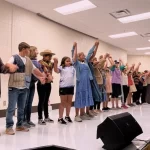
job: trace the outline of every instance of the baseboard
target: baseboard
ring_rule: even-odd
[[[2,109],[4,110],[0,110],[0,118],[5,117],[6,117],[6,109]],[[55,104],[51,104],[52,108],[52,110],[58,109],[59,108],[59,104],[61,103],[57,103]],[[37,111],[37,106],[32,106],[32,113],[36,113]],[[72,102],[72,106],[74,106],[74,102]]]

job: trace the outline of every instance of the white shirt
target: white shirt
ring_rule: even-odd
[[[60,74],[60,79],[59,86],[63,88],[64,87],[73,87],[74,85],[74,80],[75,72],[75,68],[73,66],[61,68],[63,67],[61,66],[59,67],[58,67]]]
[[[26,63],[26,57],[21,57],[23,56],[18,55],[21,59],[23,62],[25,66]],[[14,62],[14,57],[12,56],[7,63],[13,64]],[[33,68],[33,70],[32,71],[37,68],[35,66],[32,62]]]
[[[122,74],[122,85],[127,85],[128,87],[128,76],[123,73]]]

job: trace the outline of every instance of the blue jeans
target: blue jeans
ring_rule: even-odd
[[[8,97],[8,107],[6,113],[6,128],[12,128],[14,124],[13,117],[15,111],[16,105],[17,103],[17,121],[16,126],[19,127],[23,125],[24,113],[25,103],[26,105],[27,93],[28,89],[23,89],[9,88]]]
[[[32,83],[31,81],[30,86],[30,87],[28,91],[26,105],[25,104],[24,117],[24,121],[25,121],[29,122],[31,117],[32,108],[32,104],[34,96],[35,90],[35,83]]]

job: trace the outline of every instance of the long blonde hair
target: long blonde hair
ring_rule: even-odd
[[[33,46],[30,47],[30,52],[28,57],[31,59],[36,59],[36,55],[35,51],[37,50],[37,47]]]

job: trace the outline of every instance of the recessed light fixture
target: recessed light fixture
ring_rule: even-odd
[[[147,52],[143,54],[150,55],[150,52]]]
[[[150,40],[148,40],[149,41],[150,43]]]
[[[83,11],[91,9],[98,7],[96,6],[91,2],[88,0],[84,0],[74,3],[63,6],[55,9],[54,10],[61,14],[66,15],[67,15]]]
[[[146,12],[148,13],[144,13],[130,16],[117,19],[120,21],[120,22],[125,24],[126,23],[134,22],[143,20],[150,19],[150,12]]]
[[[135,32],[127,32],[123,33],[111,35],[109,37],[114,39],[119,38],[123,38],[132,36],[139,35]]]
[[[140,51],[141,50],[150,50],[150,47],[145,47],[141,48],[137,48],[135,49]]]

